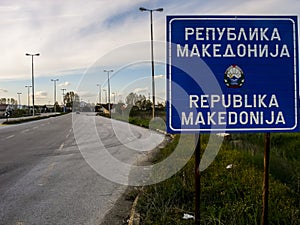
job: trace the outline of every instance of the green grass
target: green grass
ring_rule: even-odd
[[[260,224],[262,204],[263,156],[263,151],[264,135],[260,134],[234,134],[231,141],[224,142],[218,155],[212,164],[206,170],[201,173],[201,224],[222,224],[231,225]],[[300,135],[298,134],[271,134],[272,148],[271,152],[270,173],[270,185],[269,214],[270,224],[282,224],[293,225],[300,224],[300,214],[299,210],[300,202],[300,195],[297,182],[299,175],[299,156],[297,148]],[[147,187],[140,199],[138,208],[142,216],[142,224],[193,224],[194,220],[182,220],[183,212],[193,214],[194,210],[194,159],[192,158],[182,170],[166,181],[153,185]],[[161,161],[170,154],[176,145],[179,137],[177,136],[173,142],[163,150],[156,160]],[[202,147],[204,150],[208,136],[202,134]],[[228,164],[234,164],[233,169],[225,169]],[[186,144],[191,144],[188,139]],[[297,176],[297,180],[292,178]]]
[[[164,131],[166,130],[165,119],[165,112],[160,111],[156,112],[157,119],[156,117],[153,121],[152,118],[152,112],[150,111],[138,111],[129,116],[127,115],[123,115],[116,113],[112,113],[111,117],[107,114],[102,113],[98,113],[98,115],[117,120],[128,122],[135,125],[156,130],[157,129]]]

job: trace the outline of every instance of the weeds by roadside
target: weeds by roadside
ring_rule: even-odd
[[[215,160],[206,170],[201,173],[201,224],[208,225],[256,225],[261,223],[263,166],[263,152],[264,138],[263,134],[232,134],[230,140],[223,143]],[[288,134],[271,134],[270,190],[269,203],[269,224],[292,225],[300,225],[300,156],[299,152],[300,138],[300,133]],[[194,211],[194,160],[192,157],[187,164],[176,174],[170,178],[160,183],[145,187],[139,198],[137,209],[141,216],[141,224],[145,225],[178,224],[183,225],[194,224],[194,220],[187,220],[183,219],[184,212],[193,215]],[[177,134],[173,141],[160,151],[152,163],[157,163],[168,157],[178,144],[179,137]],[[131,117],[128,122],[149,128],[150,118]],[[201,135],[203,140],[201,148],[204,149],[208,140],[208,135]],[[191,145],[191,140],[187,139],[185,145]]]
[[[232,140],[223,144],[218,155],[210,167],[201,173],[201,224],[224,224],[229,225],[260,224],[262,203],[262,181],[263,173],[261,168],[262,160],[262,147],[258,145],[261,141],[261,135],[244,135],[234,135]],[[141,224],[178,224],[182,225],[189,224],[194,224],[194,220],[186,220],[182,219],[184,213],[194,214],[194,161],[192,158],[183,169],[171,178],[161,183],[149,186],[145,190],[139,200],[138,209],[141,214]],[[276,168],[286,164],[291,161],[282,160],[278,162],[278,154],[286,154],[286,159],[292,159],[293,163],[299,156],[291,155],[284,149],[283,140],[278,140],[286,137],[290,144],[285,146],[290,147],[295,145],[290,142],[299,139],[299,134],[295,135],[290,138],[289,134],[283,135],[278,134],[273,137],[273,147],[283,149],[274,153],[271,161],[270,195],[269,204],[269,214],[270,224],[282,224],[293,225],[300,224],[299,202],[300,196],[299,190],[294,186],[292,182],[286,183],[281,173],[291,173],[300,168],[298,164],[284,172]],[[158,161],[169,155],[173,148],[169,146],[158,156]],[[250,144],[254,148],[258,148],[254,155],[251,151]],[[208,137],[204,136],[203,147],[204,148]],[[238,146],[233,142],[237,140],[241,142]],[[177,136],[172,144],[176,145]],[[295,172],[293,176],[298,176]],[[290,154],[294,154],[293,150]]]

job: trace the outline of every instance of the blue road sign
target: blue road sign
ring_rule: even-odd
[[[299,90],[298,78],[299,74],[298,43],[298,25],[296,16],[167,16],[167,128],[169,133],[184,132],[271,132],[289,132],[298,131],[298,107]]]

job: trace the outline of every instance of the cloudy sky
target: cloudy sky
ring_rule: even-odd
[[[1,51],[0,62],[0,97],[9,97],[17,99],[17,92],[22,92],[21,103],[27,104],[27,90],[24,85],[31,85],[31,57],[25,56],[25,53],[40,53],[40,56],[34,57],[35,77],[35,91],[37,104],[53,104],[53,83],[50,79],[60,79],[57,83],[57,100],[61,101],[62,88],[78,92],[83,100],[93,102],[97,101],[99,89],[96,84],[100,85],[103,102],[107,93],[107,74],[102,69],[111,69],[115,71],[111,74],[111,91],[117,99],[125,98],[129,91],[134,91],[148,96],[151,92],[150,81],[151,72],[149,45],[150,34],[149,13],[138,11],[139,7],[154,8],[164,8],[164,12],[155,12],[153,16],[154,22],[154,38],[159,43],[155,43],[155,57],[157,61],[155,73],[157,86],[157,93],[163,101],[165,90],[164,80],[165,75],[164,60],[164,45],[166,29],[165,22],[166,15],[279,15],[300,15],[300,0],[249,0],[245,1],[235,0],[222,1],[218,0],[175,0],[169,1],[147,0],[95,0],[67,0],[63,1],[53,0],[34,0],[30,1],[16,0],[0,0],[0,47]]]

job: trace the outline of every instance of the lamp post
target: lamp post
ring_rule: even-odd
[[[116,102],[116,92],[113,92],[112,95],[114,96],[114,100],[113,101],[115,105]]]
[[[63,93],[62,96],[63,94],[63,102],[64,110],[64,114],[66,112],[65,107],[66,109],[65,104],[65,98],[64,91],[66,91],[66,89],[64,88],[61,89]]]
[[[56,100],[56,82],[60,80],[58,79],[52,79],[50,80],[54,82],[54,112],[56,112],[56,106],[55,108]]]
[[[30,113],[30,101],[29,103],[30,99],[29,97],[30,93],[29,95],[30,89],[30,88],[33,86],[29,85],[24,86],[28,89],[27,98],[28,112],[29,115]]]
[[[33,58],[34,56],[38,56],[40,55],[39,53],[33,54],[26,53],[25,55],[27,56],[31,56],[32,60],[32,98],[33,112],[33,116],[35,115],[35,111],[34,96],[34,67]]]
[[[99,84],[96,85],[99,87],[99,97],[98,95],[99,99],[99,104],[101,104],[101,85]]]
[[[112,70],[104,70],[104,72],[107,72],[108,80],[108,110],[110,114],[110,82],[109,73],[114,71]]]
[[[155,115],[155,88],[154,71],[154,61],[153,44],[153,21],[152,17],[153,11],[162,12],[163,10],[163,8],[152,9],[148,9],[143,7],[140,7],[139,10],[143,12],[146,11],[150,12],[150,24],[151,46],[151,57],[152,75],[152,99],[153,103],[152,112],[152,116],[154,119]]]
[[[21,108],[21,104],[20,95],[23,93],[19,92],[16,94],[18,94],[18,98],[19,108],[18,106],[19,110]]]
[[[105,92],[105,101],[107,104],[107,90],[105,89],[103,89],[103,92]]]

